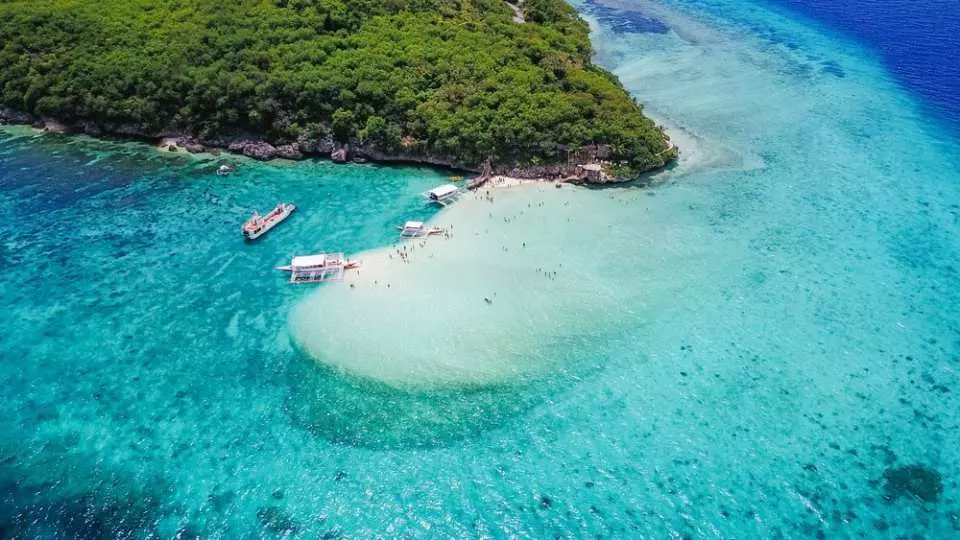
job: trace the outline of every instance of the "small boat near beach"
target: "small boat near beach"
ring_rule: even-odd
[[[408,221],[401,227],[397,227],[400,232],[400,236],[406,238],[416,238],[439,234],[443,232],[443,229],[439,227],[428,227],[423,222],[417,221]]]
[[[287,271],[291,272],[290,283],[318,283],[328,281],[341,281],[345,270],[356,269],[361,266],[362,261],[346,259],[343,253],[322,253],[320,254],[293,257],[290,265],[278,266],[276,270]]]
[[[245,240],[251,241],[260,237],[290,216],[296,208],[295,205],[287,203],[280,203],[270,212],[262,217],[256,210],[253,214],[243,225],[242,230]]]
[[[231,174],[235,169],[232,165],[223,164],[217,169],[216,174],[219,176],[227,176]]]
[[[275,267],[276,270],[287,271],[292,271],[296,268],[302,269],[304,268],[316,266],[322,266],[326,264],[317,265],[315,261],[312,265],[309,260],[305,260],[304,257],[317,257],[315,256],[302,256],[300,257],[294,257],[294,261],[289,265],[284,265]],[[362,260],[346,259],[343,265],[344,270],[359,269],[362,265]],[[324,256],[327,254],[319,254]]]
[[[445,184],[434,188],[423,194],[428,204],[438,204],[442,206],[445,206],[452,203],[460,197],[461,193],[460,189],[456,185],[450,184]]]

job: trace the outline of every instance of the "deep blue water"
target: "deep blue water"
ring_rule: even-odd
[[[767,0],[772,3],[798,12],[826,26],[841,32],[874,50],[892,75],[912,92],[919,96],[945,120],[953,131],[960,132],[960,1],[954,0]]]
[[[764,0],[770,4],[807,17],[812,24],[821,26],[829,32],[838,32],[868,48],[881,59],[892,76],[930,108],[933,115],[955,133],[960,133],[960,2],[953,0],[912,1],[908,0]],[[597,0],[586,0],[581,9],[606,27],[618,33],[663,33],[669,31],[666,23],[642,11],[621,10]],[[842,76],[842,68],[828,65],[826,71]],[[722,9],[722,3],[706,2],[716,9]]]
[[[654,17],[647,16],[638,12],[625,11],[608,6],[596,1],[587,0],[584,4],[583,10],[611,30],[618,33],[655,33],[662,34],[669,31],[669,27],[662,21]]]

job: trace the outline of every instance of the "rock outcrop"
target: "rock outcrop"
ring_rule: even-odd
[[[42,118],[44,125],[44,131],[51,133],[68,133],[73,130],[71,127],[53,118]]]
[[[348,158],[348,150],[346,146],[342,146],[332,151],[330,155],[330,159],[336,163],[343,163],[347,162]]]
[[[100,127],[96,122],[92,121],[83,121],[78,124],[78,128],[84,133],[91,136],[100,136],[104,134],[103,130]]]
[[[332,137],[328,136],[320,138],[311,138],[305,135],[301,135],[295,143],[301,153],[305,155],[329,155],[338,147]]]
[[[299,160],[304,158],[304,154],[300,150],[298,144],[295,143],[291,144],[281,145],[276,147],[277,157],[293,160]]]
[[[478,167],[460,163],[453,160],[446,156],[430,154],[423,154],[411,152],[396,152],[394,153],[384,152],[373,146],[356,144],[351,146],[354,157],[366,158],[371,161],[386,163],[413,163],[476,172],[480,172]]]
[[[277,148],[267,142],[254,140],[240,140],[229,143],[228,148],[231,151],[241,153],[246,156],[258,160],[265,161],[277,157],[278,153]]]
[[[185,140],[181,139],[181,144],[188,152],[193,153],[203,153],[206,149],[203,145],[195,141],[189,139]]]
[[[177,147],[180,142],[178,138],[163,138],[158,145],[158,149],[162,150],[171,151],[177,151]]]
[[[367,160],[384,163],[414,163],[473,172],[485,177],[497,175],[528,179],[539,179],[590,184],[611,184],[631,181],[636,178],[611,176],[600,163],[606,163],[611,149],[606,145],[590,145],[579,148],[558,147],[553,150],[566,152],[568,162],[557,164],[520,166],[515,164],[496,164],[490,158],[479,164],[460,163],[447,156],[416,152],[413,138],[407,138],[399,151],[386,153],[375,146],[352,141],[348,144],[337,143],[329,134],[318,139],[302,135],[295,141],[275,146],[250,133],[208,138],[198,138],[171,130],[148,132],[133,124],[102,124],[88,119],[69,124],[50,118],[42,118],[7,107],[0,107],[0,123],[34,125],[47,131],[66,132],[81,132],[92,136],[119,135],[149,140],[161,139],[160,148],[170,151],[186,150],[191,153],[209,152],[217,155],[222,148],[262,161],[278,158],[297,160],[313,156],[327,156],[336,163],[343,163],[352,160],[362,162]]]
[[[577,169],[577,165],[562,164],[564,165],[539,165],[522,167],[494,165],[492,167],[492,173],[496,175],[508,176],[513,178],[560,180],[575,176]]]
[[[6,107],[0,107],[0,123],[19,124],[33,124],[36,119],[32,114],[25,113]]]

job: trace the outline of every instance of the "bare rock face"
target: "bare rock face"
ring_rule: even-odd
[[[312,140],[302,133],[295,144],[302,153],[309,154],[317,153],[317,148],[318,144],[316,140]]]
[[[300,150],[299,145],[295,143],[293,144],[289,144],[278,146],[276,149],[278,157],[286,159],[295,160],[303,159],[304,155]]]
[[[264,161],[272,159],[278,155],[277,148],[268,143],[261,141],[239,140],[230,143],[228,149],[234,152],[238,152],[248,157],[259,160]]]
[[[205,151],[205,147],[203,145],[191,140],[182,140],[181,145],[190,153],[200,153]]]
[[[0,107],[0,122],[4,123],[19,124],[32,124],[35,120],[33,115],[15,110],[7,107]]]
[[[345,163],[348,159],[348,152],[347,147],[343,146],[332,151],[330,156],[333,161],[337,163]]]
[[[475,168],[456,162],[447,156],[404,152],[400,152],[390,153],[382,151],[375,146],[371,145],[362,145],[357,143],[350,145],[354,155],[354,161],[360,162],[357,157],[379,162],[418,163],[450,168],[475,171]]]
[[[180,142],[175,138],[163,138],[158,145],[159,149],[173,152],[177,151],[177,147]]]
[[[44,131],[51,133],[69,133],[71,130],[70,126],[68,126],[57,120],[53,118],[43,118],[44,126]]]
[[[538,166],[516,167],[509,168],[493,166],[493,173],[516,178],[557,180],[570,177],[575,175],[576,171],[576,167],[571,165],[536,165]]]
[[[92,136],[122,135],[143,139],[163,139],[160,148],[173,152],[184,150],[191,153],[209,152],[217,156],[222,148],[262,161],[278,158],[300,160],[307,156],[329,156],[335,163],[345,163],[352,159],[357,162],[365,161],[415,163],[478,172],[482,178],[498,175],[530,179],[540,179],[589,184],[611,184],[635,180],[636,176],[624,177],[610,176],[597,166],[609,157],[611,150],[608,145],[598,144],[575,148],[554,144],[553,155],[567,154],[567,162],[547,165],[522,165],[515,162],[495,164],[489,159],[479,163],[462,163],[447,155],[431,153],[420,147],[418,142],[410,136],[404,137],[399,147],[388,151],[368,142],[364,144],[356,139],[343,143],[334,140],[327,129],[311,130],[311,134],[302,133],[295,142],[276,146],[258,139],[256,133],[238,132],[219,136],[205,137],[168,128],[147,132],[141,125],[81,120],[67,125],[52,118],[41,117],[0,105],[0,123],[25,124],[55,132],[82,132]],[[668,161],[676,157],[676,147],[670,147]]]
[[[321,154],[330,154],[338,147],[332,138],[328,136],[321,139],[316,142],[316,153]]]
[[[255,142],[246,145],[243,151],[244,155],[259,160],[269,160],[277,156],[277,149],[271,144],[264,142]]]
[[[339,147],[330,136],[318,138],[311,138],[302,133],[295,144],[303,155],[329,155]]]
[[[118,125],[108,126],[108,130],[111,134],[132,137],[143,137],[147,135],[143,131],[138,125],[132,124],[116,124]]]
[[[83,121],[79,124],[79,128],[86,134],[93,136],[98,136],[103,135],[103,131],[101,127],[95,122],[87,120],[88,121]]]

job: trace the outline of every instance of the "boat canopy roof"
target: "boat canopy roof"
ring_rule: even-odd
[[[446,184],[434,188],[429,191],[429,193],[432,197],[439,198],[445,197],[457,192],[459,189],[458,187],[452,184]]]
[[[407,221],[404,225],[404,229],[419,229],[423,228],[424,224],[423,222],[419,221]]]
[[[326,254],[318,254],[314,255],[293,257],[291,264],[292,267],[297,268],[320,266],[324,266],[326,259]]]

